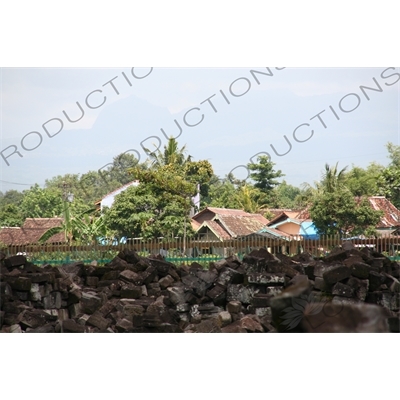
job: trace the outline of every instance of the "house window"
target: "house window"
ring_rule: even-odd
[[[210,254],[211,254],[211,248],[209,247],[202,247],[202,253],[203,255]]]

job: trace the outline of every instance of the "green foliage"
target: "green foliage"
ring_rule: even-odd
[[[390,143],[386,145],[391,161],[387,168],[383,170],[377,181],[378,191],[379,189],[379,194],[383,195],[389,199],[397,208],[400,208],[400,147]]]
[[[7,205],[2,205],[0,208],[0,228],[3,227],[18,227],[22,225],[24,220],[24,219],[20,211],[20,209],[17,205],[13,204],[5,204]]]
[[[5,193],[4,194],[0,192],[0,207],[5,206],[9,204],[18,205],[20,204],[22,200],[24,195],[20,192],[16,190],[10,190]]]
[[[207,200],[207,205],[212,207],[238,209],[239,208],[239,204],[237,200],[236,193],[236,189],[234,185],[230,180],[226,179],[224,181],[220,181],[216,176],[210,184],[209,193]]]
[[[150,159],[151,165],[153,168],[157,168],[162,167],[168,165],[180,166],[184,166],[186,162],[191,162],[191,155],[187,158],[185,157],[186,145],[179,149],[179,145],[175,138],[170,137],[166,146],[165,144],[163,153],[158,149],[154,152],[146,148],[145,150]]]
[[[378,195],[380,191],[379,188],[378,183],[384,169],[384,167],[376,163],[372,163],[365,169],[359,167],[353,166],[351,170],[345,174],[345,184],[353,194],[355,196],[373,196]]]
[[[294,209],[298,207],[298,203],[296,201],[297,196],[301,195],[301,190],[298,188],[289,184],[285,180],[279,185],[273,189],[273,192],[276,203],[273,208],[283,208]]]
[[[54,189],[42,189],[37,184],[29,190],[25,192],[20,207],[23,218],[49,218],[61,215],[63,211],[62,191]]]
[[[114,205],[109,209],[105,210],[105,222],[108,228],[117,232],[117,236],[130,238],[141,237],[145,238],[166,237],[172,238],[176,236],[182,236],[184,229],[184,223],[186,223],[186,228],[189,233],[191,229],[188,217],[190,202],[186,198],[171,192],[163,191],[161,186],[154,194],[153,189],[158,184],[155,182],[147,184],[141,184],[136,187],[130,187],[115,197]]]
[[[284,176],[280,170],[276,171],[274,169],[274,163],[267,156],[263,155],[258,157],[258,163],[249,163],[247,166],[250,171],[253,171],[250,174],[251,179],[255,181],[254,186],[259,189],[263,192],[268,194],[273,188],[279,185],[279,181],[276,179]]]
[[[332,168],[327,164],[321,181],[317,186],[317,190],[312,193],[313,200],[313,204],[310,209],[310,215],[319,233],[323,235],[348,234],[355,235],[364,234],[372,231],[379,221],[383,212],[376,211],[371,208],[367,199],[362,199],[358,202],[353,194],[345,185],[345,168],[339,171],[337,165]]]

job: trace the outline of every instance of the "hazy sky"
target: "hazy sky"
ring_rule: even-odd
[[[400,68],[297,68],[269,67],[190,69],[166,68],[125,68],[116,69],[6,68],[1,69],[1,95],[0,190],[25,189],[36,182],[42,186],[47,178],[66,173],[81,173],[102,168],[117,155],[128,150],[145,158],[141,143],[146,147],[155,149],[154,144],[166,144],[166,135],[179,136],[178,141],[196,159],[208,159],[214,167],[215,173],[222,177],[237,166],[246,164],[259,152],[268,153],[278,169],[284,173],[286,181],[295,185],[319,179],[325,163],[333,164],[339,161],[339,167],[355,165],[364,167],[373,161],[386,165],[388,160],[385,145],[389,141],[400,145]],[[241,166],[232,172],[243,179],[248,175]]]

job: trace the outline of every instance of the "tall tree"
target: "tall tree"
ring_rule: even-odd
[[[273,188],[279,185],[279,181],[276,179],[284,176],[281,170],[275,171],[274,168],[275,164],[266,156],[265,155],[257,157],[258,163],[250,163],[246,166],[251,171],[250,178],[255,182],[254,186],[259,189],[263,192],[269,194]]]
[[[325,170],[321,181],[319,185],[320,189],[325,192],[332,193],[338,190],[343,188],[345,183],[345,173],[348,167],[345,167],[339,171],[338,168],[338,162],[336,165],[332,167],[327,164],[325,166]]]
[[[277,179],[284,176],[281,170],[276,171],[274,168],[275,164],[266,156],[264,155],[257,158],[257,163],[249,163],[247,166],[251,172],[250,177],[254,182],[254,187],[259,190],[261,194],[257,196],[257,202],[262,207],[276,208],[278,205],[277,193],[273,190],[281,184]]]

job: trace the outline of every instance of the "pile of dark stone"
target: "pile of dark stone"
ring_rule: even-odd
[[[105,266],[85,265],[79,262],[61,266],[35,266],[23,256],[1,257],[0,282],[1,287],[0,308],[0,332],[50,333],[55,332],[125,332],[129,333],[140,332],[170,333],[185,332],[198,333],[327,332],[399,332],[400,290],[400,265],[367,248],[359,250],[347,244],[334,250],[329,256],[316,259],[306,253],[291,257],[280,254],[275,256],[264,249],[255,250],[240,261],[234,256],[211,264],[207,270],[197,263],[179,266],[166,261],[160,256],[140,257],[135,251],[125,250]]]

